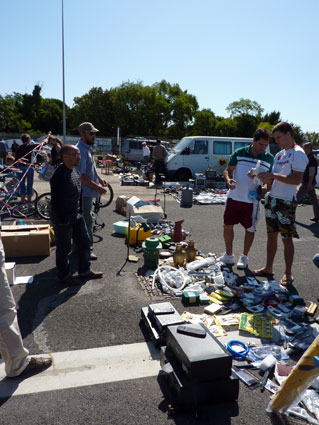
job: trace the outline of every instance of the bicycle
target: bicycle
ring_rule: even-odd
[[[95,216],[94,218],[96,225],[100,228],[104,227],[101,223],[97,223],[98,219],[98,213],[100,209],[105,207],[109,205],[113,201],[114,193],[112,188],[109,183],[106,189],[107,189],[107,193],[95,199],[92,212]],[[43,219],[50,220],[51,214],[51,192],[47,192],[40,195],[35,203],[35,209],[38,215]]]
[[[19,181],[15,176],[9,182],[5,182],[5,175],[4,177],[4,181],[0,189],[0,216],[8,215],[17,218],[29,217],[35,213],[35,203],[38,197],[38,194],[34,188],[30,202],[24,203],[18,203],[17,199],[19,195],[18,194]]]

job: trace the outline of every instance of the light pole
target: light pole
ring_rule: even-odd
[[[64,0],[62,0],[62,69],[63,89],[63,143],[67,142],[66,141],[66,130],[65,103],[65,80],[64,61]]]

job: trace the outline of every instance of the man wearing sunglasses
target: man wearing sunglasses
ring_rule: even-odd
[[[92,209],[93,199],[98,197],[106,193],[107,182],[100,177],[97,172],[91,148],[94,146],[96,134],[99,130],[93,126],[93,124],[89,122],[84,122],[79,125],[78,130],[81,138],[76,145],[80,151],[81,156],[81,160],[77,168],[81,178],[82,188],[82,211],[89,235],[91,252],[90,256],[90,260],[96,260],[97,256],[93,252],[93,222],[91,213]]]

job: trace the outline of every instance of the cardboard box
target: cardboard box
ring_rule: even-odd
[[[6,259],[12,257],[46,256],[50,255],[50,232],[49,228],[50,226],[46,220],[43,224],[38,220],[37,224],[24,224],[2,225],[1,236],[4,248]]]
[[[153,203],[149,202],[145,203],[135,196],[134,196],[127,200],[126,209],[126,216],[128,220],[129,215],[129,211],[131,212],[131,216],[140,216],[146,219],[148,223],[156,223],[162,218],[164,213],[162,207],[158,205],[154,205]]]
[[[129,197],[123,195],[121,196],[120,196],[116,199],[115,206],[116,211],[120,213],[125,216],[126,214],[126,203],[129,198]]]

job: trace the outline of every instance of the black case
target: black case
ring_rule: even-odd
[[[178,326],[169,326],[167,329],[167,345],[181,364],[182,368],[191,380],[199,382],[226,378],[231,375],[232,361],[232,356],[203,324],[191,324],[186,326],[193,328],[196,327],[206,330],[207,333],[205,338],[201,338],[187,335],[177,332]]]
[[[161,302],[163,303],[150,304],[148,307],[148,315],[150,319],[153,323],[155,327],[161,335],[165,331],[168,326],[181,324],[185,323],[181,316],[170,302]],[[163,314],[157,314],[156,311],[165,309],[166,308],[173,311],[173,313]]]
[[[161,347],[160,352],[160,360],[162,368],[166,363],[170,363],[172,370],[168,373],[160,372],[166,379],[169,389],[169,395],[172,402],[188,408],[195,409],[203,405],[207,405],[228,402],[233,402],[238,399],[239,391],[239,380],[237,376],[233,374],[227,378],[201,382],[194,382],[189,379],[182,369],[180,364],[175,357],[169,347]]]

